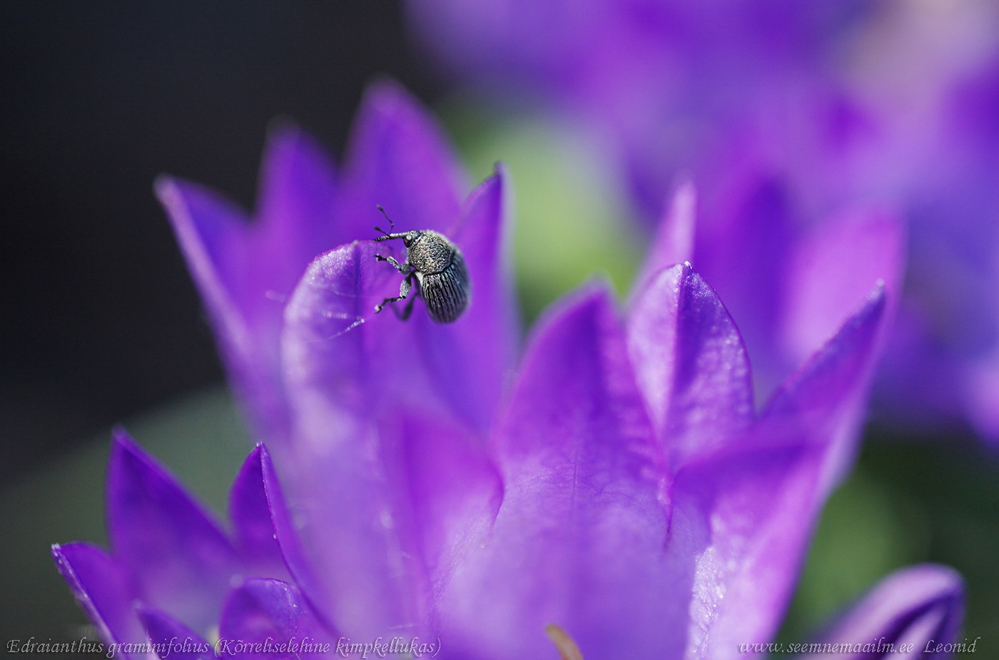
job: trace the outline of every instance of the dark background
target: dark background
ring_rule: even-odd
[[[63,3],[6,0],[0,4],[2,143],[0,273],[2,314],[0,352],[0,485],[113,424],[199,386],[222,381],[222,373],[204,316],[167,222],[152,193],[153,178],[164,171],[202,182],[226,193],[243,206],[252,208],[259,158],[269,121],[279,116],[296,120],[338,155],[365,83],[381,73],[395,77],[427,102],[438,97],[404,37],[400,3],[383,0],[265,2],[249,0],[193,0]]]

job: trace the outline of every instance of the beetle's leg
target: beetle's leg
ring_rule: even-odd
[[[399,296],[386,298],[379,304],[375,308],[375,313],[379,313],[386,305],[405,299],[409,296],[412,285],[412,273],[403,280],[403,281],[400,287],[400,292]],[[411,300],[409,305],[407,305],[407,309],[411,307],[412,303]],[[399,315],[397,310],[397,315]],[[408,319],[408,314],[406,316]]]
[[[402,313],[401,314],[397,314],[401,321],[406,321],[410,317],[417,297],[416,295],[411,295]],[[407,277],[403,284],[407,291],[407,296],[411,285],[411,279],[415,276],[411,274],[409,277]]]
[[[380,261],[385,261],[389,263],[401,273],[408,275],[411,271],[408,264],[400,264],[393,256],[384,256],[376,253],[375,258]]]

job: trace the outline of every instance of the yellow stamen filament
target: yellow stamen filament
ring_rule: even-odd
[[[555,645],[558,651],[561,660],[583,660],[582,654],[578,647],[570,636],[558,626],[554,624],[548,624],[545,628],[546,633]]]

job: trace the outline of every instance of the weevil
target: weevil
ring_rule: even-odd
[[[432,230],[412,231],[397,233],[385,231],[376,226],[375,230],[384,234],[373,240],[380,242],[388,240],[401,239],[406,247],[406,259],[402,264],[391,256],[375,255],[376,259],[387,262],[406,276],[401,285],[399,296],[386,298],[374,308],[379,313],[386,305],[409,299],[402,313],[393,307],[400,320],[407,320],[411,314],[416,297],[423,297],[430,318],[437,323],[452,323],[462,315],[470,302],[471,284],[466,265],[460,249],[445,236]],[[390,224],[390,228],[394,231],[394,223],[382,207],[377,206]],[[416,294],[411,296],[414,278],[418,287]]]

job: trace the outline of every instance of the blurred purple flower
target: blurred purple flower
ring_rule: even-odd
[[[960,631],[963,617],[963,586],[960,576],[950,569],[932,565],[919,565],[897,571],[883,580],[866,595],[839,617],[820,637],[819,643],[825,647],[824,651],[816,650],[804,656],[811,659],[832,657],[844,660],[856,658],[887,657],[903,652],[900,647],[910,646],[907,657],[953,657],[954,645]],[[836,654],[830,654],[826,645],[842,649]],[[849,645],[849,650],[842,650],[844,645]],[[938,644],[947,650],[938,649]]]
[[[999,276],[999,183],[996,179],[998,13],[980,3],[845,2],[638,0],[532,4],[510,0],[409,2],[412,23],[427,48],[475,88],[510,94],[573,119],[599,139],[648,220],[655,220],[677,175],[690,175],[697,186],[700,200],[690,259],[728,304],[753,354],[764,391],[775,384],[802,355],[795,336],[813,331],[831,332],[844,317],[844,310],[795,328],[796,294],[786,289],[787,276],[825,236],[842,241],[839,266],[824,273],[844,293],[855,268],[879,270],[894,295],[893,275],[907,244],[912,257],[899,321],[876,392],[877,407],[897,423],[914,427],[968,420],[983,437],[999,443],[999,305],[994,294]],[[877,225],[854,252],[841,219]],[[905,219],[907,231],[891,215]]]
[[[531,3],[517,0],[439,0],[407,4],[416,33],[443,65],[482,90],[501,90],[544,103],[557,112],[581,119],[605,140],[650,220],[657,215],[677,171],[704,172],[718,163],[716,153],[731,153],[731,143],[751,127],[746,124],[772,121],[771,127],[794,131],[775,116],[801,100],[802,90],[818,87],[821,92],[835,70],[841,42],[861,20],[885,3],[825,0],[804,3],[791,0],[718,0],[706,3],[689,0],[640,0]],[[863,117],[833,96],[825,109],[842,133]]]
[[[213,657],[212,644],[219,638],[261,641],[269,634],[277,638],[295,635],[323,639],[328,633],[307,607],[287,568],[301,566],[295,535],[287,532],[289,516],[266,449],[259,445],[248,457],[230,490],[229,513],[233,531],[228,536],[205,508],[188,494],[165,469],[143,452],[123,431],[116,431],[112,445],[107,482],[107,522],[111,553],[84,542],[52,547],[57,567],[106,643],[116,645],[115,652],[131,658],[150,657],[150,652],[139,648],[148,641],[158,644],[187,641],[186,649],[159,650],[159,655],[196,658]]]
[[[748,355],[735,324],[714,292],[683,258],[683,224],[664,231],[622,316],[605,286],[592,283],[556,305],[538,322],[510,387],[518,331],[505,251],[510,230],[502,167],[461,205],[456,163],[432,122],[400,89],[383,83],[368,93],[342,178],[303,133],[287,129],[273,136],[264,167],[262,201],[254,225],[219,197],[194,185],[166,179],[157,185],[212,317],[237,391],[275,460],[261,446],[248,458],[231,491],[229,537],[168,475],[121,433],[113,444],[108,483],[109,554],[85,543],[54,547],[58,567],[108,643],[192,639],[192,646],[170,654],[205,658],[205,642],[220,640],[220,654],[253,655],[240,642],[298,639],[368,642],[400,636],[433,640],[448,658],[540,658],[568,652],[571,637],[587,658],[650,657],[731,658],[740,644],[770,641],[783,617],[818,511],[852,456],[886,316],[886,293],[873,276],[846,323],[780,386],[762,410],[755,405]],[[405,324],[389,314],[374,316],[373,306],[398,288],[399,274],[373,258],[386,245],[352,238],[369,236],[375,202],[384,204],[402,226],[445,230],[464,251],[474,288],[472,308],[453,326],[436,325],[420,312]],[[945,600],[939,590],[891,591],[883,635],[902,636],[904,614],[940,605],[949,622],[960,618],[961,585],[949,572]],[[929,569],[899,580],[915,589],[943,569]]]
[[[906,284],[908,304],[903,308],[879,388],[880,399],[898,414],[909,416],[915,424],[939,423],[940,414],[948,421],[967,419],[982,436],[999,444],[999,295],[999,130],[999,47],[989,59],[948,83],[938,99],[939,107],[925,133],[932,136],[928,157],[918,164],[908,202],[911,260]]]

